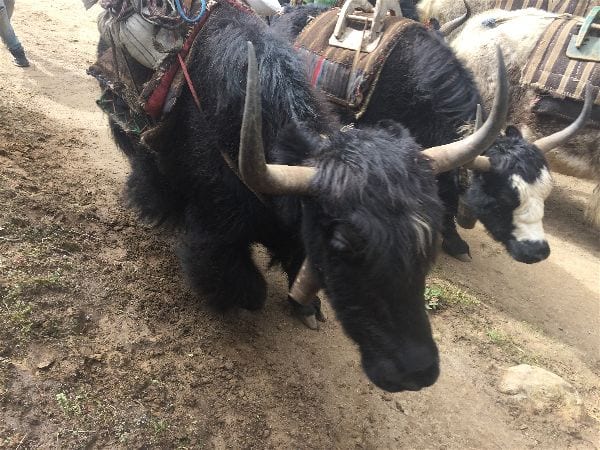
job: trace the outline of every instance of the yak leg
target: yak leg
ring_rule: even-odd
[[[292,291],[300,270],[302,260],[296,258],[289,268],[284,263],[284,268],[288,276],[288,301],[291,306],[293,314],[300,318],[300,319],[309,329],[318,329],[318,321],[322,322],[326,322],[326,317],[322,310],[322,303],[316,292],[312,299],[305,298],[301,301],[292,297]]]
[[[208,297],[209,304],[219,310],[226,310],[236,306],[251,310],[260,309],[264,304],[266,297],[266,281],[252,260],[249,244],[245,242],[231,243],[220,242],[218,237],[189,232],[185,235],[179,252],[184,271],[192,287],[198,292]]]
[[[312,301],[301,303],[289,295],[293,285],[297,277],[305,257],[302,247],[291,249],[289,247],[289,241],[282,243],[273,240],[269,240],[264,242],[267,247],[275,254],[280,262],[288,278],[288,294],[287,299],[292,309],[292,314],[298,317],[309,328],[314,329],[318,329],[318,321],[322,322],[326,321],[326,315],[323,313],[320,299],[316,294]]]
[[[444,206],[444,216],[442,228],[442,247],[445,252],[456,259],[467,262],[471,260],[469,248],[468,244],[459,235],[457,229],[455,219],[458,209],[459,189],[457,176],[457,171],[443,173],[438,176],[439,194]]]

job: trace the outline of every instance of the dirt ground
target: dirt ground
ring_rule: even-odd
[[[285,282],[279,271],[269,271],[270,299],[261,313],[238,312],[222,316],[212,312],[186,288],[172,249],[172,237],[142,226],[122,204],[122,185],[129,168],[108,137],[106,121],[95,105],[96,83],[84,73],[94,58],[96,9],[86,12],[77,0],[19,0],[13,22],[33,64],[27,71],[11,66],[8,52],[0,50],[0,448],[408,448],[413,449],[598,448],[600,409],[600,239],[582,220],[584,204],[593,187],[592,183],[556,175],[556,186],[548,202],[545,224],[552,250],[549,260],[530,267],[513,261],[479,228],[463,233],[471,245],[474,261],[463,264],[441,255],[429,283],[434,333],[440,348],[442,373],[436,385],[418,393],[387,394],[374,387],[361,372],[356,349],[332,319],[317,332],[306,329],[291,317],[285,303]],[[502,369],[523,362],[543,367],[567,379],[583,397],[586,416],[573,422],[551,413],[528,414],[513,405],[497,388]]]

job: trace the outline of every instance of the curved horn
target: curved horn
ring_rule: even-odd
[[[271,194],[301,194],[307,192],[311,181],[317,169],[309,167],[266,164],[262,135],[262,113],[260,87],[257,59],[253,44],[248,41],[248,65],[246,95],[240,138],[239,159],[239,167],[242,180],[249,188],[257,192]]]
[[[435,174],[451,170],[457,167],[465,164],[473,160],[481,153],[491,146],[500,132],[505,122],[508,110],[508,81],[504,62],[500,48],[497,47],[498,70],[495,95],[491,113],[482,127],[471,135],[460,141],[454,142],[447,144],[426,149],[422,152],[431,160]]]
[[[485,156],[477,156],[474,160],[466,165],[467,168],[477,171],[483,172],[487,172],[491,170],[491,162],[489,157]]]
[[[477,104],[475,122],[474,127],[475,131],[479,130],[483,124],[483,115],[482,108],[481,104]]]
[[[474,160],[464,166],[470,169],[478,171],[491,171],[491,162],[488,156],[477,156]],[[483,123],[483,117],[482,108],[481,104],[477,104],[476,115],[474,129],[476,131],[480,129]]]
[[[446,37],[450,35],[454,31],[461,26],[470,18],[471,14],[471,9],[469,5],[466,0],[463,0],[464,6],[465,4],[466,11],[463,15],[448,22],[443,25],[439,30],[442,35]]]
[[[549,136],[538,139],[533,143],[544,153],[545,153],[558,146],[572,137],[585,125],[590,116],[593,104],[592,97],[592,88],[591,83],[588,82],[586,86],[584,106],[578,118],[570,125],[564,129]]]

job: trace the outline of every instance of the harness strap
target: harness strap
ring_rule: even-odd
[[[222,150],[220,150],[221,155],[227,165],[238,178],[246,187],[246,188],[252,192],[263,205],[268,206],[265,197],[248,186],[241,176],[241,175],[237,166],[227,153]],[[199,112],[202,112],[200,101],[188,71],[187,66],[181,55],[178,53],[178,60],[195,104]]]
[[[188,71],[187,66],[181,55],[182,54],[177,54],[178,60],[185,78],[189,89],[191,93],[198,110],[201,110],[200,101],[194,86],[191,79]]]

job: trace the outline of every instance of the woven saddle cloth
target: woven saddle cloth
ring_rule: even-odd
[[[402,33],[411,27],[423,27],[417,22],[399,17],[387,17],[381,39],[376,49],[370,53],[362,52],[357,56],[357,51],[337,47],[329,46],[329,39],[334,31],[340,9],[335,8],[318,16],[309,23],[297,38],[295,45],[301,57],[304,58],[306,74],[312,86],[322,90],[332,102],[339,104],[349,109],[359,118],[367,109],[371,96],[375,89],[382,69],[387,59],[397,44]]]
[[[535,8],[547,11],[561,14],[564,13],[581,16],[585,16],[594,5],[591,3],[596,3],[597,0],[495,0],[495,8],[510,10],[515,10],[527,8]]]
[[[584,97],[586,84],[591,83],[594,102],[592,119],[597,126],[600,122],[600,64],[595,62],[572,59],[565,54],[572,37],[578,33],[580,23],[577,19],[566,17],[561,17],[554,20],[542,35],[529,57],[526,65],[522,71],[520,80],[521,84],[534,87],[550,95],[555,100],[550,100],[545,96],[541,97],[539,105],[534,105],[534,112],[547,113],[570,119],[579,113]]]

